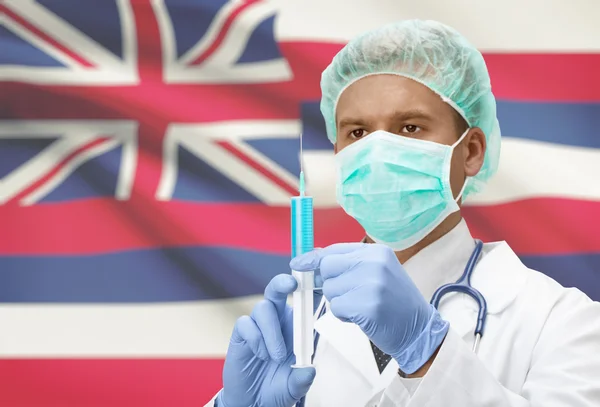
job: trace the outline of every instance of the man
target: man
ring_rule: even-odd
[[[487,321],[477,354],[472,351],[478,307],[476,302],[462,294],[450,294],[441,302],[439,311],[428,303],[438,287],[458,280],[477,245],[460,215],[460,199],[478,191],[496,171],[500,146],[500,132],[487,69],[480,53],[453,29],[432,21],[405,21],[363,34],[343,48],[323,73],[321,110],[336,154],[338,203],[365,228],[366,242],[336,244],[293,259],[290,265],[296,271],[320,269],[327,312],[314,325],[320,335],[313,368],[292,369],[292,312],[285,299],[297,286],[291,275],[278,275],[266,287],[264,300],[257,304],[251,315],[240,318],[234,328],[223,371],[224,387],[214,400],[217,407],[289,407],[299,401],[309,407],[398,406],[499,406],[588,407],[600,405],[600,306],[576,289],[565,289],[546,276],[525,267],[504,241],[484,245],[470,282],[487,301]]]

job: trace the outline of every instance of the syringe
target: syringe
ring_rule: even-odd
[[[293,295],[293,350],[297,362],[291,367],[298,368],[312,366],[312,356],[314,352],[313,334],[314,330],[313,302],[314,280],[314,271],[305,271],[299,272],[292,269],[292,274],[299,284]],[[313,216],[313,198],[305,195],[304,173],[302,167],[302,134],[300,140],[300,163],[299,196],[291,197],[291,224],[292,258],[310,251],[314,249]]]

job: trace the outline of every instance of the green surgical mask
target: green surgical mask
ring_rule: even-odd
[[[345,148],[335,156],[337,174],[336,189],[337,201],[346,212],[361,224],[367,234],[374,242],[384,244],[396,251],[404,250],[416,244],[431,232],[451,214],[459,210],[458,202],[467,184],[467,178],[457,198],[453,196],[450,183],[450,173],[452,154],[455,147],[465,138],[468,128],[452,146],[401,136],[380,130],[372,133]]]

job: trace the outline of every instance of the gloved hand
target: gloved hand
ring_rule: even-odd
[[[291,268],[299,271],[314,270],[319,268],[323,282],[323,294],[330,303],[330,310],[340,320],[357,324],[376,346],[394,358],[404,373],[413,373],[427,362],[442,342],[449,328],[449,324],[443,320],[437,310],[427,302],[399,262],[394,252],[386,246],[377,244],[351,243],[337,244],[296,257],[290,263]]]
[[[242,316],[235,324],[226,357],[223,372],[223,389],[217,397],[217,407],[248,407],[253,406],[276,407],[289,407],[306,395],[314,379],[316,373],[314,368],[291,369],[291,365],[295,363],[295,357],[293,353],[293,324],[292,309],[286,303],[287,296],[297,288],[297,281],[290,275],[283,274],[275,276],[266,287],[264,299],[255,306],[250,316]]]

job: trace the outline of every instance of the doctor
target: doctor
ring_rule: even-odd
[[[239,318],[234,328],[223,370],[224,387],[213,400],[218,407],[289,407],[298,402],[310,407],[422,406],[600,407],[600,306],[576,289],[566,289],[544,275],[525,267],[505,242],[484,244],[470,281],[487,301],[487,321],[477,354],[472,351],[479,306],[471,297],[455,293],[445,296],[437,309],[428,302],[438,287],[459,279],[476,245],[458,208],[463,198],[478,191],[496,171],[500,148],[500,134],[489,76],[482,55],[455,30],[433,21],[402,21],[365,34],[347,44],[323,73],[321,110],[336,154],[338,201],[345,211],[362,225],[366,234],[364,243],[340,243],[294,258],[290,265],[296,270],[320,269],[327,312],[314,325],[320,336],[314,359],[315,368],[292,369],[292,312],[285,298],[296,289],[296,281],[285,273],[274,278],[265,289],[265,299],[256,305],[251,315]]]

